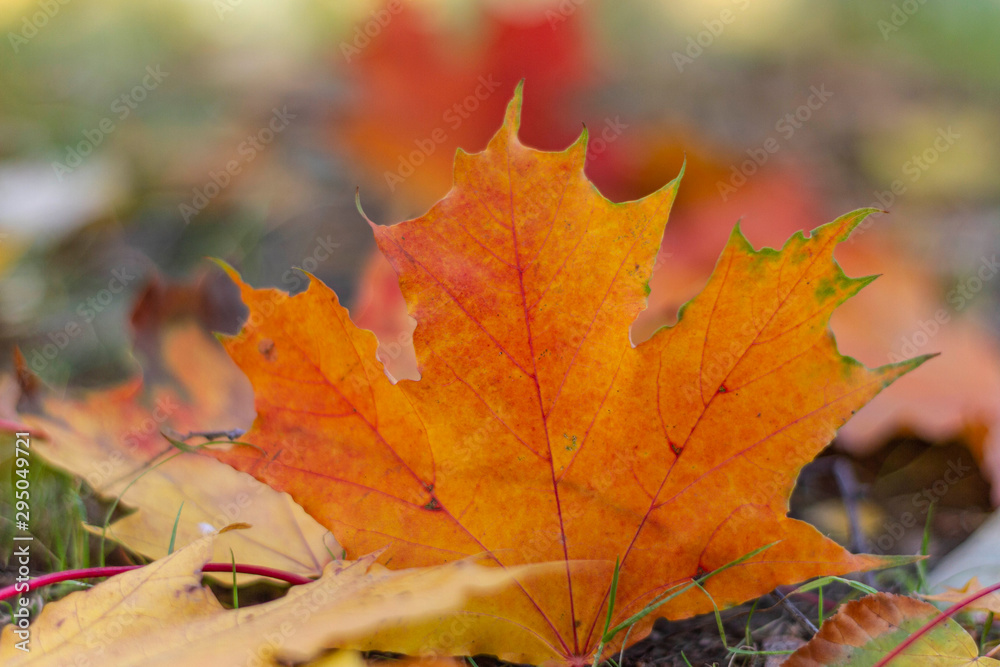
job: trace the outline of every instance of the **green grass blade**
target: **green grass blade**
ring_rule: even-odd
[[[757,598],[753,603],[747,617],[747,620],[745,628],[745,641],[748,645],[753,643],[751,632],[751,626],[752,618],[758,605],[760,602],[761,598]]]
[[[824,591],[824,587],[820,586],[818,590],[818,627],[821,627],[824,621],[824,600],[823,595]]]
[[[179,509],[174,522],[168,547],[168,555],[173,553],[175,546],[176,536],[179,523],[184,504],[183,500],[180,505]]]
[[[790,593],[789,595],[815,590],[834,582],[842,583],[866,595],[873,595],[878,593],[877,590],[861,582],[831,575],[822,577],[803,584]]]
[[[235,440],[230,440],[226,439],[220,440],[212,440],[194,445],[189,445],[179,440],[172,438],[161,432],[161,435],[175,448],[182,452],[191,453],[198,453],[199,449],[221,444],[246,446],[258,450],[262,455],[267,453],[260,447],[251,443]]]
[[[603,638],[602,643],[609,643],[621,630],[634,624],[662,605],[692,588],[699,583],[703,582],[723,572],[752,558],[779,543],[780,540],[765,545],[742,556],[694,580],[686,585],[678,584],[664,592],[660,597],[654,599],[649,605],[615,627]],[[683,586],[678,590],[670,592],[679,586]]]
[[[99,545],[99,566],[103,567],[105,564],[105,552],[104,548],[107,530],[112,516],[122,498],[133,485],[146,474],[154,469],[180,455],[180,451],[149,467],[131,481],[117,496],[108,511],[104,520]]]
[[[726,639],[724,626],[719,609],[710,593],[696,580],[693,584],[704,593],[709,600],[713,607],[721,642],[728,652],[732,654],[749,656],[770,655],[787,655],[795,652],[791,650],[771,651],[763,651],[745,648],[741,646],[734,647],[730,647]]]
[[[979,651],[980,655],[984,655],[986,642],[994,621],[994,612],[990,611],[987,615],[980,638],[979,647]]]
[[[622,643],[619,655],[619,663],[622,664],[624,663],[624,655],[625,649],[627,645],[628,639],[631,632],[634,627],[634,625],[628,628],[624,637]]]
[[[620,559],[616,556],[616,562],[609,594],[608,608],[604,630],[602,634],[602,639],[598,646],[594,656],[594,661],[592,667],[597,667],[599,661],[604,649],[605,642],[603,638],[607,636],[610,625],[612,621],[615,602],[617,593],[617,589],[620,572]]]
[[[602,636],[607,634],[608,629],[610,628],[613,616],[613,610],[616,598],[618,584],[620,573],[620,561],[618,557],[616,557],[616,562],[611,585],[608,607],[604,632]]]
[[[937,501],[935,500],[929,505],[922,538],[920,556],[927,556],[929,547],[930,531],[932,519]],[[916,562],[916,567],[918,578],[918,590],[923,593],[927,593],[927,588],[926,575],[927,573],[925,561],[921,560]]]
[[[232,566],[233,568],[233,603],[235,611],[239,609],[239,596],[237,582],[237,574],[235,556],[231,547],[230,549]]]
[[[181,441],[172,438],[161,432],[162,436],[178,451],[170,456],[150,466],[129,483],[116,498],[107,512],[101,534],[100,542],[99,565],[103,567],[105,563],[104,545],[105,545],[107,529],[112,515],[126,492],[140,479],[146,474],[183,453],[196,453],[202,448],[220,444],[234,444],[246,446],[256,449],[262,453],[265,452],[259,447],[247,442],[224,440],[214,440],[196,445],[189,445]]]

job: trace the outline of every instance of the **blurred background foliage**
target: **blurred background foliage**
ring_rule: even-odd
[[[128,311],[135,296],[154,274],[178,281],[203,277],[212,327],[235,327],[234,293],[203,258],[216,256],[236,265],[253,284],[300,289],[304,284],[291,267],[307,268],[336,289],[346,303],[355,304],[374,243],[353,201],[357,187],[367,215],[383,224],[419,214],[447,192],[454,149],[480,150],[491,135],[518,79],[526,78],[522,139],[545,150],[564,148],[586,123],[592,135],[587,173],[606,196],[618,200],[643,196],[675,176],[686,157],[689,166],[663,249],[666,266],[707,257],[666,301],[662,315],[696,292],[737,218],[754,244],[779,245],[795,229],[810,229],[848,210],[872,204],[889,210],[859,236],[881,249],[882,237],[931,277],[928,317],[957,282],[977,271],[986,251],[999,247],[1000,157],[1000,6],[996,2],[737,0],[655,2],[651,0],[437,0],[270,2],[263,0],[138,1],[4,0],[0,5],[0,242],[0,338],[21,347],[31,368],[50,384],[99,384],[131,373]],[[993,332],[1000,318],[995,285],[987,282],[969,310]],[[869,364],[886,363],[886,356],[848,349]],[[898,354],[907,341],[897,335],[888,341]],[[892,195],[894,180],[906,191]]]

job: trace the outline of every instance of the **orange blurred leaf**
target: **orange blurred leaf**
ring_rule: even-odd
[[[842,348],[865,360],[893,360],[916,354],[940,353],[943,358],[928,365],[925,371],[905,378],[864,408],[840,434],[843,446],[854,453],[866,453],[898,433],[913,433],[934,443],[962,437],[994,482],[1000,474],[1000,345],[988,327],[944,297],[936,276],[920,261],[868,236],[860,236],[858,241],[845,246],[837,255],[847,270],[878,271],[885,274],[876,286],[837,312],[832,323]],[[1000,500],[1000,485],[994,484],[994,500]]]
[[[425,8],[404,2],[378,36],[362,49],[339,54],[345,59],[346,71],[357,83],[358,100],[333,126],[338,141],[348,146],[358,161],[366,166],[397,202],[407,199],[415,210],[426,209],[451,183],[453,156],[457,147],[480,147],[488,141],[517,82],[526,77],[539,87],[526,112],[531,140],[542,145],[559,145],[573,139],[560,115],[572,93],[593,78],[589,54],[593,47],[581,26],[581,11],[564,12],[553,1],[549,6],[504,12],[481,11],[477,39],[470,40],[466,31],[446,30],[432,21]]]
[[[209,458],[175,449],[160,432],[223,431],[247,427],[253,419],[252,391],[246,379],[214,338],[188,317],[166,320],[170,304],[149,290],[132,317],[137,328],[135,345],[149,356],[143,359],[144,372],[112,388],[63,395],[41,391],[21,408],[21,416],[36,436],[33,449],[50,463],[82,478],[93,492],[109,500],[121,496],[121,506],[137,510],[110,523],[106,536],[151,559],[166,556],[177,516],[176,545],[185,545],[236,520],[253,524],[253,530],[228,532],[217,540],[214,561],[230,561],[230,547],[241,562],[272,567],[303,575],[317,574],[339,548],[324,528],[302,510],[290,497]],[[193,446],[206,440],[198,436],[190,441]],[[102,526],[90,527],[95,533],[102,533]]]

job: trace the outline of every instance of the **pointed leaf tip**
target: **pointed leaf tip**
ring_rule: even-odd
[[[521,79],[515,88],[514,94],[509,103],[505,114],[504,127],[507,131],[509,136],[517,136],[520,127],[524,79]]]
[[[356,208],[359,213],[366,222],[373,228],[377,225],[370,219],[364,211],[361,204],[360,195],[360,187],[356,188],[355,200]]]
[[[238,285],[242,284],[242,279],[238,271],[224,259],[213,257],[207,257],[208,260],[215,264],[233,280]]]

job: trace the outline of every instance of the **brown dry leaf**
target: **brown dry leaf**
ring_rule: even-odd
[[[293,587],[285,597],[260,605],[227,611],[201,582],[201,568],[213,552],[214,535],[205,537],[173,554],[144,567],[111,578],[87,591],[77,592],[46,606],[31,627],[30,653],[17,650],[12,625],[5,628],[0,640],[0,662],[7,667],[65,667],[69,665],[106,665],[110,667],[234,667],[278,665],[278,660],[307,661],[323,649],[363,639],[367,635],[417,619],[430,619],[443,624],[466,598],[496,591],[518,577],[528,576],[527,568],[507,572],[462,561],[431,568],[391,571],[374,565],[375,554],[353,562],[329,562],[318,581]]]
[[[846,603],[836,614],[825,622],[814,638],[790,656],[783,667],[872,667],[912,634],[939,616],[940,612],[934,606],[909,597],[885,593],[879,593]],[[954,620],[947,619],[915,642],[891,661],[892,667],[999,667],[1000,661],[986,657],[979,657],[978,647],[972,637]]]

